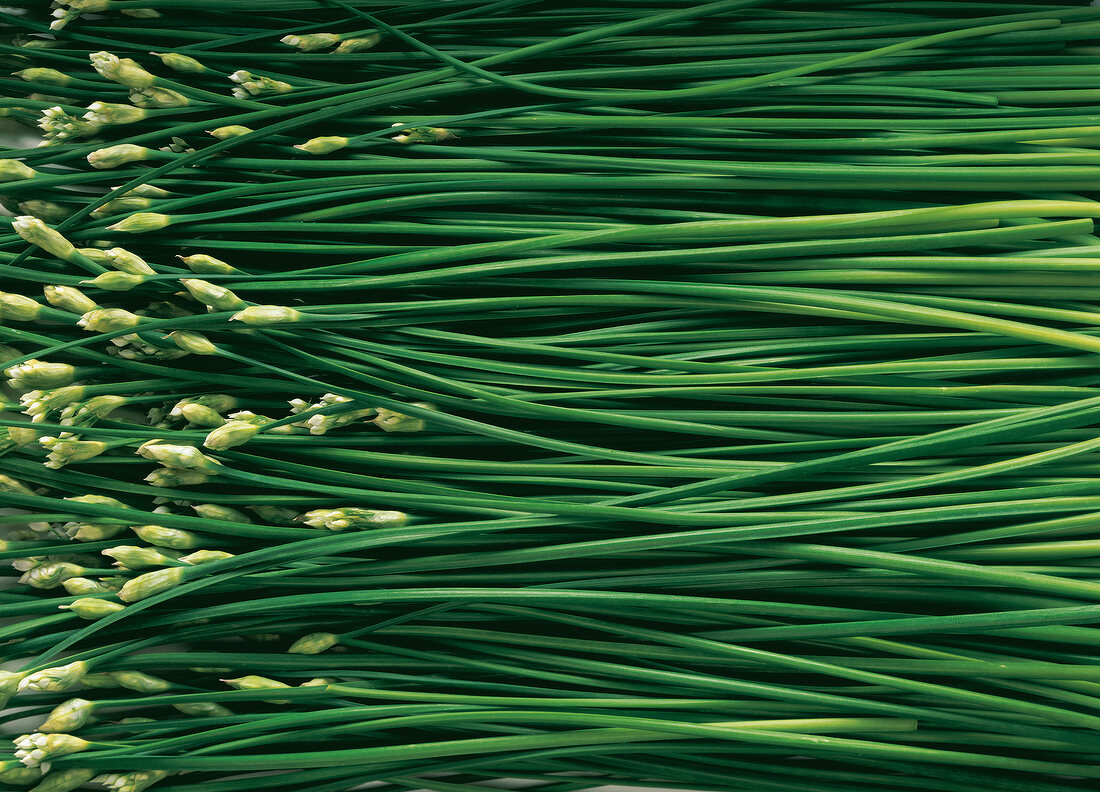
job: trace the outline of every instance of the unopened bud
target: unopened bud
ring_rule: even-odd
[[[337,531],[400,527],[407,523],[408,517],[405,513],[397,511],[369,509],[354,507],[348,507],[337,509],[321,509],[313,510],[302,515],[301,521],[312,527]]]
[[[189,470],[195,470],[212,475],[219,473],[221,464],[212,458],[207,456],[194,447],[164,443],[158,440],[153,440],[145,443],[138,448],[137,453],[145,458],[159,462],[167,467]]]
[[[230,290],[204,280],[186,278],[179,281],[197,301],[221,311],[236,310],[245,306],[245,302]]]
[[[87,161],[96,169],[111,169],[131,162],[147,160],[154,153],[151,149],[135,144],[118,144],[93,151],[87,155]]]
[[[172,217],[164,214],[151,212],[137,212],[117,223],[107,226],[108,230],[130,233],[145,233],[163,228],[171,224]]]
[[[33,178],[39,175],[38,172],[28,166],[23,161],[12,159],[0,159],[0,182],[20,181]]]
[[[81,618],[88,620],[96,620],[112,614],[122,610],[125,606],[119,603],[96,597],[86,597],[74,601],[66,605],[58,606],[62,609],[70,610]]]
[[[300,321],[303,315],[300,311],[286,306],[264,305],[255,305],[244,309],[233,315],[231,319],[251,325],[268,325],[284,323],[292,323]]]
[[[5,369],[3,374],[11,380],[10,385],[17,388],[26,389],[51,389],[71,384],[76,379],[77,369],[70,364],[54,363],[32,359]]]
[[[88,672],[89,665],[81,660],[61,666],[49,668],[34,672],[22,678],[18,685],[19,691],[50,692],[58,692],[65,691],[77,686]]]
[[[16,76],[25,81],[60,87],[66,86],[71,83],[73,78],[69,75],[55,69],[39,67],[34,67],[21,70],[13,73]]]
[[[141,108],[174,108],[183,107],[191,104],[190,99],[177,91],[160,87],[150,87],[144,89],[131,91],[129,97],[131,102]]]
[[[82,314],[95,310],[98,306],[93,300],[82,293],[79,289],[69,286],[58,286],[46,285],[43,290],[47,301],[55,307],[77,314]]]
[[[342,37],[338,34],[330,33],[315,33],[303,35],[287,35],[280,39],[282,43],[305,52],[310,52],[330,48],[340,43]]]
[[[120,687],[142,693],[159,693],[171,689],[172,685],[164,679],[137,671],[120,671],[109,673]]]
[[[324,632],[317,632],[308,634],[300,638],[288,649],[288,653],[312,655],[321,653],[330,648],[338,643],[338,636],[332,633]]]
[[[96,101],[88,106],[88,111],[84,114],[83,118],[91,123],[102,126],[111,125],[124,125],[138,122],[148,117],[148,112],[143,108],[125,104]]]
[[[87,724],[91,718],[92,712],[94,706],[92,702],[81,698],[75,698],[67,701],[54,708],[49,714],[46,721],[39,728],[40,732],[50,733],[67,732],[77,729]]]
[[[150,87],[155,80],[155,76],[147,71],[130,58],[120,58],[108,52],[101,51],[95,53],[91,53],[89,57],[93,66],[103,77],[133,89],[140,89]]]
[[[380,33],[373,33],[362,37],[352,38],[343,40],[333,53],[338,54],[346,54],[358,52],[370,49],[377,45],[381,38]]]
[[[234,557],[234,555],[225,551],[203,550],[198,550],[196,552],[180,557],[179,561],[193,565],[200,565],[206,563],[223,560]]]
[[[162,566],[173,563],[176,559],[153,548],[123,545],[101,550],[102,554],[115,559],[116,565],[130,569],[136,569]]]
[[[100,274],[93,279],[81,281],[81,285],[90,285],[104,290],[117,291],[128,291],[144,282],[146,278],[140,275],[117,271],[108,271]]]
[[[314,155],[320,155],[329,153],[343,148],[347,146],[349,142],[348,138],[337,136],[322,136],[313,138],[302,144],[295,145],[294,148],[301,150]]]
[[[192,354],[209,355],[217,354],[218,348],[205,336],[197,332],[177,330],[170,333],[169,337],[179,349]]]
[[[125,602],[132,602],[139,601],[171,589],[184,582],[186,567],[169,567],[145,573],[129,580],[123,587],[119,593],[119,597]]]
[[[150,53],[160,58],[164,65],[178,72],[185,73],[201,73],[207,71],[206,67],[194,58],[174,52],[167,53]]]
[[[81,327],[91,332],[104,333],[136,327],[141,321],[141,317],[122,309],[97,309],[82,315],[77,324]]]
[[[255,131],[243,125],[227,125],[211,130],[207,133],[219,140],[225,140],[241,136]]]
[[[57,231],[45,225],[40,219],[27,215],[16,217],[12,222],[12,227],[18,235],[28,242],[63,260],[69,261],[75,252],[75,247]]]
[[[20,294],[5,292],[0,292],[0,318],[16,321],[32,321],[38,318],[43,308],[41,304],[30,298]]]
[[[211,431],[205,439],[203,445],[213,450],[225,450],[245,443],[257,434],[260,428],[250,423],[235,420],[227,422]]]

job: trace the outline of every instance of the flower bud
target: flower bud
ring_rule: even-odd
[[[98,306],[93,300],[82,293],[79,289],[69,286],[58,286],[46,285],[43,291],[48,302],[55,307],[77,314],[83,314],[95,310]]]
[[[61,770],[53,770],[46,775],[40,783],[28,792],[71,792],[90,780],[95,776],[95,771],[90,769],[72,768]]]
[[[338,34],[330,33],[315,33],[303,35],[287,35],[280,39],[282,43],[305,52],[310,52],[330,48],[340,43],[342,37]]]
[[[26,241],[63,260],[69,261],[75,252],[75,247],[57,231],[45,225],[40,219],[27,215],[16,217],[12,222],[12,227],[15,232]]]
[[[205,336],[197,332],[179,330],[169,333],[169,337],[179,349],[192,354],[205,355],[213,355],[218,353],[218,347]]]
[[[194,702],[175,704],[172,706],[183,714],[197,717],[227,717],[233,715],[232,711],[222,705],[212,702]]]
[[[54,692],[65,691],[77,686],[88,672],[89,668],[87,662],[77,661],[66,665],[44,669],[27,675],[18,684],[19,691],[46,692]]]
[[[436,143],[458,137],[453,132],[447,129],[438,127],[413,127],[405,129],[393,137],[393,141],[404,144],[427,143]],[[391,125],[395,127],[404,127],[404,123],[398,122]]]
[[[39,438],[39,443],[49,451],[48,458],[45,466],[52,469],[60,469],[70,463],[83,462],[99,456],[111,448],[107,443],[100,441],[85,441],[65,437],[59,438],[47,436]]]
[[[82,285],[91,285],[104,290],[117,291],[128,291],[146,281],[144,276],[118,271],[109,271],[100,274],[93,279],[81,281]]]
[[[14,72],[14,75],[25,81],[54,86],[65,86],[71,83],[73,78],[69,75],[55,69],[39,67],[33,67]]]
[[[66,605],[59,606],[60,609],[70,610],[79,617],[88,620],[96,620],[112,614],[124,609],[125,606],[119,603],[96,597],[86,597],[73,601]]]
[[[38,318],[43,308],[41,304],[30,298],[20,294],[5,292],[0,291],[0,318],[16,321],[32,321]]]
[[[137,671],[108,672],[120,687],[142,693],[159,693],[171,689],[172,685],[164,679]]]
[[[381,39],[381,34],[377,33],[372,33],[365,36],[346,39],[340,43],[333,54],[345,54],[359,52],[373,48]]]
[[[245,443],[259,432],[260,427],[241,421],[229,421],[209,432],[202,445],[213,450],[225,450]]]
[[[418,432],[424,430],[426,426],[425,419],[400,413],[386,408],[377,408],[377,416],[373,423],[386,432]],[[432,409],[433,405],[425,403],[413,403],[411,405]]]
[[[251,511],[256,513],[265,523],[277,525],[291,525],[296,521],[297,513],[295,510],[283,507],[262,504],[248,507]]]
[[[0,474],[0,492],[5,492],[28,495],[35,495],[35,492],[21,482],[7,475]]]
[[[65,734],[49,734],[35,733],[21,736],[12,741],[16,744],[15,757],[28,767],[35,767],[59,757],[82,751],[90,747],[91,743],[77,737]]]
[[[284,323],[291,323],[300,321],[303,315],[300,311],[286,306],[264,305],[253,305],[231,316],[231,320],[240,321],[250,325],[268,325]]]
[[[4,374],[9,378],[11,387],[26,389],[50,389],[64,386],[70,384],[75,380],[77,372],[76,368],[68,364],[44,362],[36,359],[32,359],[4,370]]]
[[[164,214],[151,212],[138,212],[117,223],[107,226],[108,230],[130,233],[144,233],[160,229],[171,224],[172,217]]]
[[[195,300],[221,311],[236,310],[247,304],[230,290],[204,280],[186,278],[179,280]]]
[[[40,732],[49,733],[68,732],[79,728],[87,724],[91,718],[92,712],[94,706],[92,702],[81,698],[74,698],[63,703],[52,710],[49,714],[46,721],[38,728]]]
[[[103,584],[87,578],[79,577],[75,577],[64,581],[62,585],[69,595],[80,596],[106,594],[112,594],[117,592]]]
[[[405,513],[397,511],[379,510],[354,507],[347,507],[338,509],[317,509],[306,513],[300,518],[307,526],[337,531],[400,527],[406,524],[408,517]]]
[[[19,181],[34,178],[40,174],[28,166],[23,161],[13,159],[0,159],[0,182]]]
[[[255,131],[243,125],[226,125],[207,132],[218,140],[225,140],[241,136]]]
[[[139,538],[154,545],[180,550],[198,547],[202,540],[195,534],[186,530],[153,525],[144,525],[131,528]]]
[[[116,560],[116,566],[131,569],[135,569],[164,566],[174,562],[175,558],[160,552],[153,548],[123,545],[102,550],[101,553]]]
[[[105,78],[121,84],[126,87],[134,89],[146,88],[152,85],[155,80],[155,76],[148,72],[133,60],[128,58],[120,58],[103,50],[95,53],[91,53],[89,57],[95,70]]]
[[[294,148],[301,150],[314,155],[320,155],[329,153],[343,148],[347,146],[349,142],[348,138],[337,136],[322,136],[313,138],[302,144],[295,145]]]
[[[167,444],[157,440],[153,440],[145,443],[138,448],[137,453],[145,458],[159,462],[167,467],[188,470],[197,470],[207,474],[213,475],[218,473],[221,464],[212,458],[205,455],[193,446]]]
[[[118,144],[93,151],[87,155],[87,161],[96,169],[111,169],[131,162],[147,160],[154,153],[151,149],[135,144]]]
[[[209,481],[209,476],[197,470],[186,470],[167,468],[159,468],[145,476],[144,480],[152,486],[166,488],[174,488],[199,485]]]
[[[192,565],[200,565],[206,563],[223,560],[234,557],[235,555],[224,551],[202,550],[180,557],[179,561]]]
[[[104,333],[136,327],[141,321],[141,317],[122,309],[97,309],[82,315],[77,324],[81,327],[91,332]]]
[[[290,685],[264,677],[253,675],[248,675],[234,679],[223,679],[221,681],[238,690],[287,689]]]
[[[0,670],[0,708],[6,707],[7,703],[16,692],[20,689],[20,684],[25,675],[20,672],[6,671]]]
[[[121,774],[106,774],[94,777],[93,781],[102,785],[115,792],[141,792],[156,782],[165,778],[170,775],[170,771],[162,770],[148,770],[144,771],[137,771]],[[128,13],[134,15],[141,11],[155,11],[151,9],[134,9]],[[126,14],[128,12],[123,9],[122,13]]]
[[[145,573],[128,581],[118,594],[124,602],[135,602],[171,589],[184,582],[186,567],[169,567]]]
[[[156,274],[155,270],[140,257],[127,250],[120,247],[115,247],[104,251],[106,262],[116,269],[126,273],[142,275],[149,274]]]
[[[43,774],[41,769],[17,765],[0,771],[0,782],[13,785],[28,786],[35,783],[41,779]]]
[[[38,589],[45,589],[54,588],[62,584],[67,579],[80,576],[84,572],[84,568],[75,564],[64,562],[52,561],[31,567],[19,578],[19,582]]]
[[[142,108],[175,108],[187,106],[191,103],[189,98],[175,90],[159,87],[150,87],[144,89],[132,91],[129,96],[132,103]]]
[[[313,678],[300,684],[299,687],[313,687],[326,686],[336,684],[336,679],[319,677],[317,678]]]
[[[218,504],[194,504],[191,508],[201,517],[207,519],[248,524],[252,521],[242,512],[231,507]]]
[[[177,72],[186,73],[201,73],[207,71],[206,67],[194,58],[174,52],[167,53],[150,53],[160,58],[163,64]]]
[[[97,101],[90,104],[83,118],[91,123],[102,126],[111,125],[124,125],[138,122],[148,117],[148,112],[144,108],[118,103],[110,103]]]
[[[332,633],[324,632],[317,632],[308,634],[300,638],[288,649],[288,653],[312,655],[321,653],[330,648],[338,643],[338,636]]]

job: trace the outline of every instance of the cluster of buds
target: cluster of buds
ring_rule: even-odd
[[[311,435],[323,435],[330,429],[342,426],[372,417],[377,413],[374,407],[357,409],[348,409],[336,412],[318,413],[309,416],[305,421],[294,424],[308,429]],[[318,402],[310,404],[301,399],[290,400],[291,414],[297,414],[332,408],[342,404],[349,407],[355,403],[353,399],[335,394],[329,393],[323,395]]]
[[[62,28],[80,15],[86,13],[94,13],[106,10],[111,6],[113,0],[54,0],[52,15],[54,19],[50,26],[51,30],[57,30]]]
[[[105,51],[100,51],[88,55],[94,69],[103,77],[131,89],[140,90],[152,86],[156,77],[133,60],[128,58],[120,58]]]
[[[35,390],[29,391],[20,396],[20,403],[23,413],[31,417],[32,423],[44,422],[49,414],[62,409],[70,404],[83,400],[86,392],[86,387],[78,385],[72,385],[51,390]]]
[[[84,568],[71,562],[51,560],[46,560],[27,569],[19,579],[19,583],[25,584],[38,589],[45,589],[56,588],[68,579],[81,576],[85,572]]]
[[[4,374],[8,379],[8,386],[19,390],[38,389],[50,389],[70,385],[76,378],[78,369],[68,364],[47,362],[36,359],[32,359],[4,369]]]
[[[63,734],[54,734],[34,733],[19,736],[13,740],[16,747],[15,755],[18,760],[28,767],[41,767],[48,772],[49,763],[52,759],[85,750],[92,744],[87,741],[71,735]]]
[[[60,144],[68,141],[73,138],[87,137],[95,134],[99,131],[100,127],[86,119],[70,114],[59,105],[44,109],[36,125],[42,130],[45,139],[42,145]]]
[[[87,522],[67,522],[61,526],[62,532],[71,539],[79,541],[98,541],[111,538],[128,527],[124,524]],[[64,500],[80,503],[100,505],[121,509],[131,509],[128,505],[114,498],[107,496],[91,494],[68,497]]]
[[[370,509],[357,507],[347,507],[335,509],[318,509],[306,512],[298,520],[311,527],[338,531],[401,527],[407,523],[408,515],[399,511]]]
[[[85,402],[70,404],[61,410],[60,417],[58,422],[63,425],[72,426],[82,425],[100,419],[107,418],[113,411],[126,404],[128,400],[121,396],[106,394],[94,397]]]
[[[236,84],[232,92],[234,97],[240,99],[248,99],[255,96],[275,94],[284,94],[294,90],[291,84],[268,77],[255,75],[245,70],[238,70],[230,75],[230,80]]]
[[[71,463],[82,462],[96,457],[108,451],[112,446],[104,441],[94,441],[80,440],[77,435],[67,432],[63,432],[58,437],[46,436],[39,438],[39,443],[49,452],[45,466],[52,469],[60,469]]]
[[[234,397],[222,394],[208,394],[202,396],[185,398],[176,403],[168,413],[168,418],[185,419],[195,426],[214,427],[222,425],[225,421],[221,413],[239,406],[239,401]]]
[[[404,144],[425,143],[436,143],[451,139],[458,138],[455,133],[447,129],[439,127],[410,127],[403,130],[392,138],[393,141]],[[405,127],[403,122],[395,122],[391,127]]]

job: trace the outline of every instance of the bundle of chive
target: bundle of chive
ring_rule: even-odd
[[[0,357],[8,386],[0,448],[1,558],[14,562],[0,597],[4,714],[0,791],[342,792],[373,781],[376,789],[481,792],[508,778],[543,792],[582,792],[611,784],[736,792],[1068,792],[1095,789],[1100,769],[1100,465],[1100,237],[1093,235],[1100,161],[1100,9],[1047,1],[603,0],[69,0],[52,12],[26,0],[0,12],[3,116],[44,133],[45,146],[2,152],[0,202],[15,216],[0,235]]]

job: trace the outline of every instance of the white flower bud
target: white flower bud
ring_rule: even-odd
[[[164,65],[176,71],[183,73],[201,73],[207,71],[206,67],[194,58],[174,52],[167,53],[149,53],[160,58]]]
[[[36,733],[19,736],[13,741],[16,746],[15,757],[28,767],[36,767],[58,757],[82,751],[90,747],[91,743],[77,737],[65,734],[49,734]]]
[[[69,261],[75,252],[75,247],[57,231],[49,227],[39,219],[35,217],[24,215],[14,219],[12,223],[13,230],[26,241],[63,260]]]
[[[130,233],[144,233],[160,229],[171,224],[172,220],[171,216],[159,213],[149,212],[138,212],[117,223],[107,226],[108,230]]]
[[[49,714],[46,721],[39,728],[40,732],[49,733],[68,732],[79,728],[87,724],[91,718],[94,705],[91,701],[80,698],[73,698],[54,708]]]
[[[43,774],[41,768],[33,768],[20,765],[16,765],[0,771],[0,782],[13,785],[28,786],[34,784],[42,778]]]
[[[263,76],[254,75],[244,70],[239,70],[230,75],[230,80],[239,85],[239,89],[234,89],[233,93],[234,97],[247,99],[252,96],[271,94],[283,94],[293,91],[293,86],[288,83]]]
[[[147,279],[143,276],[119,271],[109,271],[100,274],[93,279],[81,281],[82,285],[91,285],[104,290],[117,291],[128,291],[141,284]]]
[[[9,378],[11,387],[23,389],[50,389],[64,386],[70,384],[75,380],[77,373],[76,368],[68,364],[44,362],[36,359],[32,359],[20,364],[4,369],[4,375]]]
[[[180,550],[198,547],[202,540],[195,534],[186,530],[155,525],[133,526],[132,530],[139,538],[154,545]]]
[[[46,285],[43,291],[48,302],[55,307],[77,314],[83,314],[95,310],[98,306],[93,300],[82,293],[79,289],[69,286],[58,286]]]
[[[318,509],[305,513],[299,520],[312,527],[337,531],[400,527],[406,524],[408,517],[405,513],[397,511],[379,510],[354,507],[347,507],[338,509]]]
[[[196,470],[211,475],[218,474],[221,464],[212,458],[205,455],[195,447],[162,443],[162,441],[154,440],[145,443],[138,448],[137,453],[145,458],[159,462],[167,467],[188,470]]]
[[[173,686],[167,681],[155,676],[136,671],[119,671],[108,673],[120,687],[142,693],[157,693],[169,690]]]
[[[347,146],[349,142],[348,138],[337,136],[323,136],[313,138],[302,144],[295,145],[294,148],[301,150],[314,155],[320,155],[330,153],[334,151],[339,150]]]
[[[259,432],[259,427],[243,421],[229,421],[209,432],[202,445],[213,450],[225,450],[245,443]]]
[[[86,441],[67,438],[58,438],[46,436],[39,439],[39,443],[49,451],[46,467],[53,469],[60,469],[70,463],[82,462],[96,457],[112,448],[107,443],[100,441]]]
[[[326,632],[317,632],[308,634],[300,638],[288,649],[288,653],[311,655],[321,653],[330,648],[338,643],[338,636],[332,633]]]
[[[116,593],[115,590],[99,582],[87,578],[79,577],[75,577],[64,581],[62,585],[68,594],[75,596],[81,596],[105,594],[111,594]]]
[[[187,106],[191,103],[189,98],[175,90],[159,87],[150,87],[144,89],[131,91],[129,97],[132,103],[142,108],[175,108]]]
[[[299,687],[318,687],[336,684],[336,679],[319,677],[317,678],[313,678],[300,684]]]
[[[148,112],[143,108],[125,104],[96,101],[88,105],[88,112],[84,114],[83,118],[91,123],[102,126],[111,125],[125,125],[140,121],[148,117]]]
[[[169,333],[169,337],[179,349],[191,354],[206,355],[213,355],[218,353],[218,347],[205,336],[197,332],[179,330]]]
[[[117,82],[128,88],[139,89],[151,86],[155,80],[155,76],[148,72],[133,60],[128,58],[120,58],[103,50],[95,53],[91,53],[89,57],[95,70],[107,79]]]
[[[186,278],[179,281],[186,288],[193,298],[199,302],[222,311],[241,309],[246,303],[230,290],[204,280]]]
[[[249,506],[248,509],[254,512],[266,523],[278,525],[292,525],[296,519],[297,513],[295,510],[283,507],[260,504],[262,505]]]
[[[135,569],[164,566],[175,562],[175,557],[163,553],[153,548],[123,545],[102,550],[101,554],[116,559],[116,566],[131,569]]]
[[[233,688],[239,690],[255,690],[278,689],[285,689],[291,686],[281,682],[260,676],[252,675],[248,675],[238,678],[220,680]]]
[[[83,314],[77,323],[81,327],[91,332],[104,333],[136,327],[141,321],[141,317],[122,309],[97,309]]]
[[[338,45],[342,38],[339,34],[329,33],[315,33],[303,35],[288,35],[281,38],[280,42],[305,52],[310,52],[329,48]]]
[[[200,565],[206,563],[223,560],[234,557],[235,555],[224,551],[202,550],[180,557],[180,561],[193,565]]]
[[[411,127],[404,130],[391,139],[396,142],[405,144],[426,143],[437,143],[445,140],[457,138],[457,135],[448,129],[436,127]],[[395,127],[405,126],[400,121],[391,125]]]
[[[23,161],[12,159],[0,159],[0,182],[19,181],[34,178],[39,175],[38,172],[28,166]]]
[[[253,305],[231,316],[231,320],[240,321],[250,325],[268,325],[284,323],[291,323],[300,321],[303,315],[300,311],[286,306],[264,305]]]
[[[96,169],[111,169],[131,162],[147,160],[154,153],[151,149],[135,144],[118,144],[93,151],[87,155],[87,161]]]
[[[97,597],[86,597],[74,601],[66,605],[59,606],[60,609],[70,610],[81,618],[88,620],[96,620],[112,614],[124,609],[125,606],[119,603]]]
[[[131,579],[123,587],[119,593],[120,598],[125,602],[135,602],[168,590],[184,582],[186,567],[169,567],[148,572]]]
[[[20,294],[5,292],[0,292],[0,318],[16,321],[32,321],[37,319],[43,309],[43,305],[32,299]]]
[[[243,125],[226,125],[207,132],[218,140],[225,140],[241,136],[255,131]]]
[[[120,271],[132,274],[145,275],[157,274],[155,270],[140,257],[127,250],[120,247],[115,247],[104,251],[107,263]]]
[[[54,692],[65,691],[77,686],[88,672],[88,664],[82,661],[77,661],[66,665],[44,669],[27,675],[18,684],[19,691],[48,692]]]

